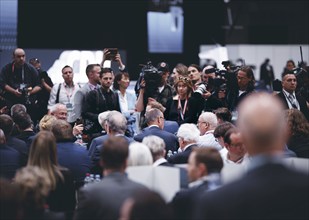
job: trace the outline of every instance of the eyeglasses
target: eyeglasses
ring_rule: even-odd
[[[208,122],[204,122],[198,121],[197,124],[207,123]]]
[[[164,117],[160,116],[159,119],[163,119],[164,121]]]

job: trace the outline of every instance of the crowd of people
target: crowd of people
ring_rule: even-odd
[[[274,73],[267,58],[261,67],[260,82],[266,86],[259,90],[251,66],[235,66],[230,62],[224,62],[226,70],[218,70],[216,66],[191,64],[187,66],[179,62],[172,70],[166,62],[160,62],[156,67],[149,63],[142,69],[134,91],[129,91],[130,75],[118,52],[112,59],[109,50],[105,48],[102,64],[88,64],[85,72],[89,81],[83,85],[74,82],[74,69],[67,65],[62,68],[63,83],[54,84],[46,71],[42,70],[40,60],[32,57],[27,63],[25,51],[17,47],[13,52],[13,61],[2,68],[0,76],[0,191],[1,219],[191,219],[309,219],[309,172],[304,173],[288,167],[285,158],[302,158],[309,161],[309,67],[304,65],[297,68],[292,60],[288,60],[282,72],[279,91],[275,89]],[[129,178],[125,170],[130,166],[159,166],[172,168],[179,172],[179,190],[170,201],[166,201],[162,195]],[[230,166],[243,168],[244,172],[241,178],[226,184],[222,177],[222,170]],[[85,178],[89,173],[100,176],[100,181],[85,185]],[[118,70],[103,67],[107,57],[120,65]]]

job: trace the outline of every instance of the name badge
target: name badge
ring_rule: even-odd
[[[72,111],[73,107],[72,103],[66,103],[66,106],[68,111]]]

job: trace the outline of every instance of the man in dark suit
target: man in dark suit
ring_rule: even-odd
[[[239,114],[237,126],[239,128],[249,155],[252,157],[248,166],[247,172],[242,178],[213,191],[205,193],[196,211],[196,218],[199,219],[282,219],[309,219],[309,208],[309,179],[308,174],[301,173],[288,168],[282,161],[282,152],[285,141],[286,129],[286,120],[284,119],[283,106],[278,99],[269,94],[263,93],[252,94],[242,102],[239,107]],[[257,117],[257,115],[263,115],[263,117]]]
[[[285,109],[292,109],[294,108],[300,110],[304,115],[309,122],[309,110],[307,106],[306,101],[302,96],[296,94],[295,92],[297,85],[297,79],[294,73],[287,71],[285,71],[282,75],[282,90],[277,96],[282,102],[284,105]]]
[[[118,219],[121,206],[126,199],[133,195],[134,192],[148,189],[146,187],[138,183],[132,181],[128,179],[125,173],[125,170],[127,166],[128,150],[128,143],[124,137],[109,137],[104,143],[104,147],[101,153],[101,159],[104,169],[103,173],[104,177],[101,182],[90,184],[83,188],[79,192],[78,201],[79,201],[75,215],[75,220],[94,219]]]
[[[199,135],[200,133],[198,129],[195,124],[186,123],[181,125],[177,133],[178,140],[179,142],[179,146],[178,153],[177,153],[173,155],[168,158],[168,162],[172,163],[173,164],[182,164],[187,163],[190,154],[193,148],[198,146],[197,143],[199,139]]]
[[[124,137],[130,144],[133,140],[132,139],[125,136],[125,132],[127,127],[127,121],[125,117],[121,112],[115,111],[111,111],[107,114],[106,121],[102,121],[102,126],[107,133],[107,134],[104,135],[96,138],[92,140],[89,150],[89,155],[92,161],[95,165],[93,172],[98,173],[102,173],[102,169],[100,165],[100,156],[101,152],[104,147],[103,142],[112,136],[120,136]]]
[[[135,136],[134,139],[135,141],[142,142],[143,138],[150,135],[154,135],[159,137],[163,139],[165,143],[167,153],[170,149],[173,152],[177,150],[177,137],[173,134],[169,132],[163,130],[164,124],[164,118],[163,114],[160,110],[156,108],[153,108],[146,112],[145,117],[146,122],[148,126],[148,127],[144,129],[141,133]]]
[[[0,115],[0,129],[2,129],[6,139],[6,145],[11,148],[15,149],[20,155],[20,166],[25,166],[27,163],[28,158],[29,154],[29,149],[24,141],[21,140],[15,137],[11,136],[11,133],[13,129],[14,124],[13,120],[9,115],[3,114],[4,115]]]
[[[205,191],[215,189],[221,185],[221,180],[220,173],[223,166],[223,162],[220,154],[217,149],[209,147],[210,148],[197,148],[193,149],[192,153],[190,154],[187,167],[190,184],[188,189],[184,189],[178,192],[174,197],[171,203],[172,207],[174,211],[175,219],[190,219],[193,213],[197,200],[198,196]]]
[[[89,173],[93,166],[87,152],[86,148],[81,146],[74,142],[71,125],[67,121],[58,119],[53,123],[52,128],[53,133],[56,138],[57,144],[57,156],[59,164],[60,165],[69,169],[72,173],[75,182],[77,187],[81,186],[87,173]]]

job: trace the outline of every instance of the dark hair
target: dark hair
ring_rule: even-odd
[[[109,73],[109,72],[113,74],[113,72],[112,68],[101,68],[100,74],[100,78],[102,78],[102,77],[105,73]]]
[[[230,145],[231,144],[231,140],[230,138],[233,133],[239,133],[239,130],[235,127],[230,129],[225,133],[224,138],[224,142]]]
[[[19,112],[15,113],[13,117],[12,116],[13,120],[20,130],[24,130],[31,127],[33,124],[33,123],[29,114],[25,112]]]
[[[51,130],[55,137],[57,141],[70,140],[73,138],[72,129],[72,127],[67,121],[58,119],[54,121],[52,125],[52,129]]]
[[[14,124],[13,120],[10,116],[3,114],[4,115],[0,115],[0,129],[2,129],[4,133],[5,136],[9,136],[11,133],[13,128],[13,124]]]
[[[104,169],[120,169],[125,163],[128,157],[128,149],[129,144],[127,140],[123,137],[119,136],[115,136],[113,137],[109,137],[103,144],[102,150],[101,153],[101,159],[104,165]]]
[[[86,75],[88,76],[90,72],[95,68],[93,67],[99,66],[100,68],[100,65],[98,64],[89,64],[86,68]]]
[[[71,68],[73,71],[73,68],[71,66],[67,65],[66,65],[62,68],[61,72],[62,71],[66,68]]]
[[[295,68],[296,66],[294,61],[290,59],[290,60],[287,61],[286,64],[288,63],[292,63]]]
[[[282,72],[281,77],[282,81],[283,79],[286,75],[292,74],[290,75],[296,75],[291,71],[290,71],[286,69]],[[295,76],[295,77],[296,77],[297,76]]]
[[[31,58],[29,61],[29,63],[33,65],[33,64],[40,63],[39,59],[37,58]]]
[[[240,71],[245,72],[247,77],[250,79],[251,79],[248,83],[247,91],[251,91],[254,90],[255,78],[252,68],[249,66],[243,66],[239,68],[238,72]]]
[[[202,72],[202,70],[200,66],[196,64],[191,64],[187,67],[189,68],[190,67],[194,67],[195,68],[200,72]]]
[[[123,75],[124,76],[128,78],[130,78],[128,73],[126,72],[119,72],[121,73],[117,73],[114,78],[113,86],[114,90],[119,90],[119,86],[118,81],[121,81]]]
[[[172,219],[172,216],[171,207],[167,205],[161,195],[156,192],[148,190],[141,190],[134,193],[131,199],[133,200],[133,204],[130,211],[130,219],[145,219],[149,220],[166,219]]]
[[[231,122],[232,120],[232,115],[228,108],[224,107],[220,107],[222,108],[219,108],[215,110],[214,111],[214,112],[217,117],[218,118],[219,118],[226,122]]]
[[[225,134],[229,129],[234,128],[236,127],[231,123],[229,122],[225,122],[223,123],[218,125],[215,129],[213,135],[214,133],[214,137],[218,138],[219,137],[224,137]]]
[[[202,163],[206,166],[208,174],[217,172],[221,172],[221,171],[223,167],[223,161],[221,156],[218,150],[214,148],[210,147],[206,148],[195,148],[194,147],[193,152],[196,152],[195,157],[195,159],[196,165],[200,163]]]

